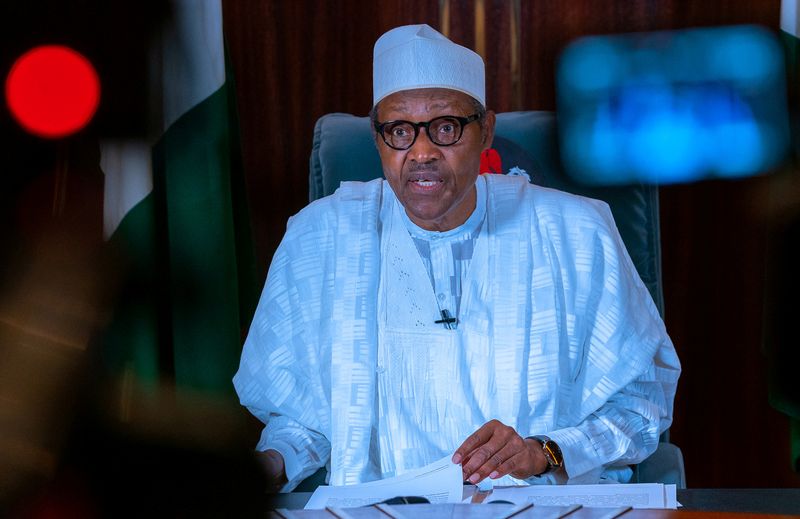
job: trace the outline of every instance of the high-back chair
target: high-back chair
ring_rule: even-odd
[[[552,112],[542,111],[498,113],[493,148],[498,152],[503,173],[527,175],[531,181],[537,184],[605,201],[609,204],[622,238],[641,278],[649,290],[659,311],[663,315],[663,296],[661,284],[661,261],[658,194],[656,186],[640,185],[617,187],[592,187],[574,183],[563,171],[559,156],[555,117]],[[332,194],[342,181],[368,181],[382,176],[382,169],[368,118],[339,113],[324,115],[316,123],[310,162],[310,201]],[[669,442],[665,432],[656,452],[635,468],[634,481],[671,483],[685,489],[685,475],[681,450]]]

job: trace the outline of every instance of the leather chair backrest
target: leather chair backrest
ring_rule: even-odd
[[[661,262],[658,195],[657,187],[643,184],[608,187],[587,186],[574,182],[563,170],[560,159],[555,114],[547,111],[498,113],[494,145],[501,157],[503,174],[516,167],[525,171],[534,183],[605,201],[609,204],[623,240],[640,276],[652,295],[658,309],[663,316],[663,295],[661,285]],[[342,181],[368,181],[382,176],[382,169],[368,118],[339,113],[322,116],[316,123],[310,162],[310,201],[332,194]]]

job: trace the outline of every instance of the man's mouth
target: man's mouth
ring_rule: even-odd
[[[432,188],[444,182],[438,172],[428,170],[430,171],[420,171],[414,172],[409,175],[408,182],[413,184],[422,188]]]
[[[414,180],[410,181],[421,187],[432,187],[440,183],[441,183],[441,181],[433,180],[425,180],[422,179],[418,180]]]

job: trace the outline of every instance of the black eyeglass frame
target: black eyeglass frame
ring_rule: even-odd
[[[459,142],[463,135],[464,130],[467,125],[472,122],[479,121],[483,115],[479,112],[467,117],[463,117],[451,115],[446,115],[437,117],[425,122],[420,122],[416,123],[404,120],[392,120],[381,123],[375,122],[374,127],[376,131],[382,138],[385,144],[391,148],[400,151],[408,150],[415,144],[420,132],[420,128],[426,128],[426,134],[431,142],[438,146],[444,147],[451,146]],[[460,132],[456,139],[452,142],[447,144],[437,142],[431,136],[429,128],[431,124],[440,119],[454,119],[460,123]],[[408,124],[414,128],[414,137],[408,146],[404,147],[398,147],[391,144],[387,139],[384,133],[384,128],[388,125],[401,123]]]

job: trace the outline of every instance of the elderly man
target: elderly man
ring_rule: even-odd
[[[681,367],[665,328],[620,239],[608,207],[601,202],[531,185],[521,178],[479,174],[480,153],[492,144],[495,116],[484,108],[484,65],[478,54],[455,44],[426,25],[398,27],[375,42],[372,122],[385,178],[365,183],[344,183],[334,195],[315,202],[292,218],[271,267],[234,382],[243,404],[266,424],[257,447],[276,489],[289,490],[326,463],[331,485],[353,484],[398,475],[448,455],[461,464],[465,480],[475,483],[488,477],[506,483],[628,481],[633,465],[655,451],[660,433],[672,423],[672,403]]]

